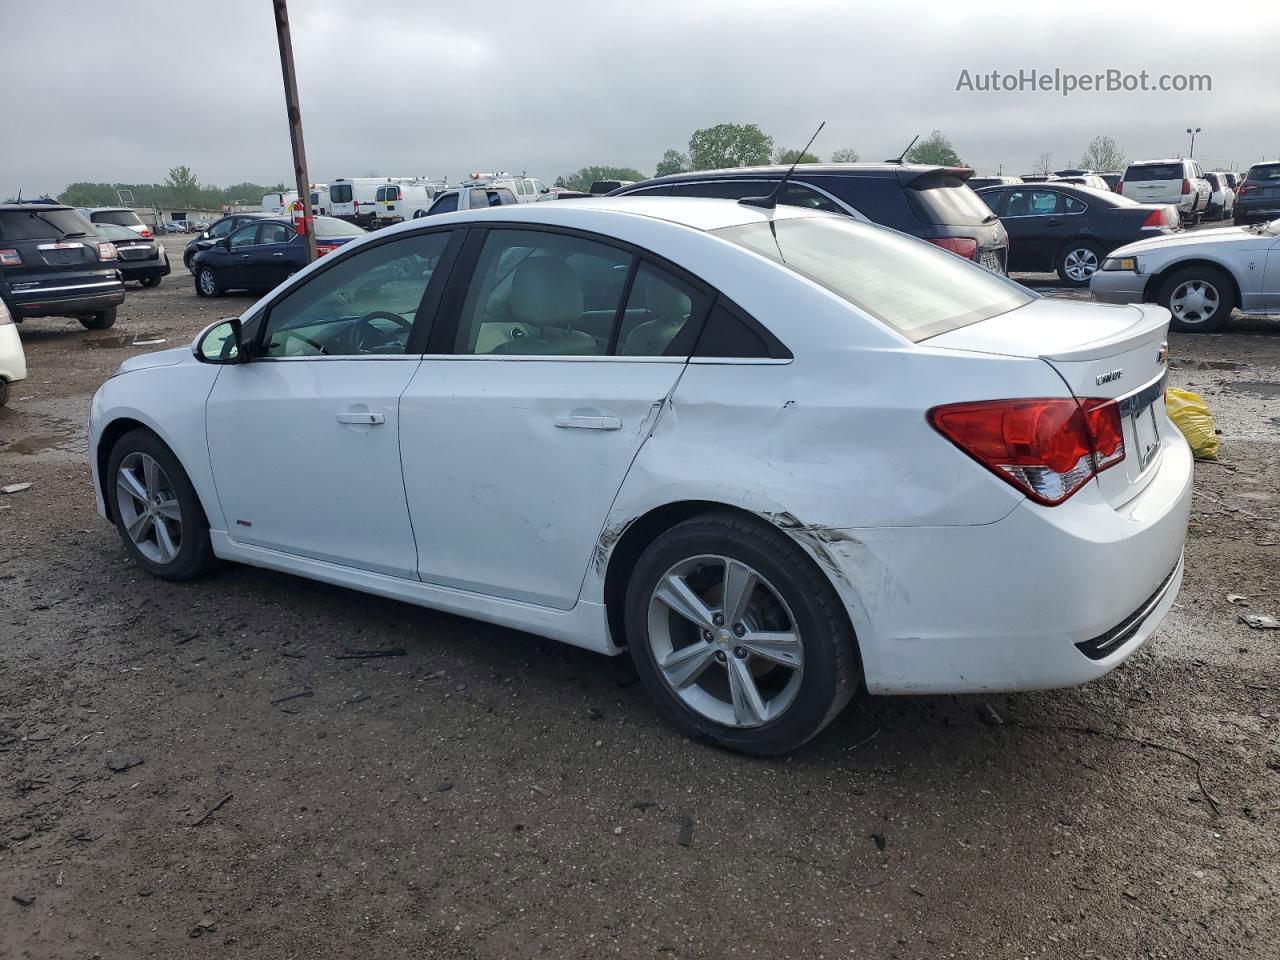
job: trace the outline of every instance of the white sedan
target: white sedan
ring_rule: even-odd
[[[27,373],[24,350],[12,317],[4,301],[0,299],[0,407],[8,402],[11,384],[26,379]]]
[[[1173,329],[1182,332],[1210,332],[1220,327],[1237,307],[1249,315],[1280,316],[1280,219],[1253,226],[1237,226],[1190,232],[1138,241],[1112,251],[1089,282],[1093,299],[1106,303],[1157,303],[1171,311]]]
[[[309,266],[236,318],[208,327],[191,348],[131,358],[93,399],[89,439],[97,503],[139,565],[161,578],[187,580],[222,557],[534,632],[609,655],[628,649],[649,692],[681,729],[734,750],[784,753],[818,733],[860,689],[876,694],[1018,690],[1078,684],[1111,671],[1150,636],[1173,603],[1180,583],[1192,468],[1188,447],[1164,414],[1166,311],[1049,301],[932,245],[872,225],[791,206],[768,210],[725,200],[627,197],[471,211],[408,222],[359,240]]]

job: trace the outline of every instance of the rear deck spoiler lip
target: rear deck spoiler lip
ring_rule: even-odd
[[[972,168],[962,167],[930,166],[922,168],[904,167],[898,174],[899,183],[903,186],[908,186],[923,178],[929,178],[941,176],[956,177],[966,182],[975,172]]]
[[[1171,315],[1166,308],[1152,304],[1130,304],[1137,314],[1135,322],[1122,330],[1108,336],[1062,351],[1041,355],[1040,359],[1050,362],[1082,362],[1106,359],[1162,336],[1167,336]]]

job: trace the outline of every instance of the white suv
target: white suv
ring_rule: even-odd
[[[1212,189],[1200,165],[1191,159],[1167,159],[1132,163],[1126,168],[1123,179],[1116,187],[1116,192],[1141,203],[1177,205],[1182,220],[1197,225],[1209,207]]]

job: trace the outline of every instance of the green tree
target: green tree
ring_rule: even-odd
[[[1081,168],[1104,172],[1123,171],[1127,166],[1127,158],[1114,139],[1105,135],[1100,135],[1093,138],[1090,142],[1088,148],[1082,156],[1080,162]]]
[[[859,153],[852,148],[840,148],[833,152],[831,158],[831,162],[836,163],[855,163],[859,161],[860,157]]]
[[[646,179],[644,174],[632,168],[601,165],[585,166],[574,173],[566,174],[556,178],[554,185],[572,190],[584,192],[589,190],[592,183],[598,180],[613,180],[638,181]]]
[[[655,176],[659,177],[677,173],[685,172],[691,169],[689,157],[675,149],[669,149],[664,152],[662,159],[657,165]]]
[[[948,138],[939,130],[933,130],[929,137],[915,145],[906,155],[906,162],[914,163],[947,166],[964,166],[963,162],[954,149]]]
[[[789,165],[797,162],[802,164],[811,163],[820,163],[821,159],[817,155],[807,152],[802,153],[796,149],[784,149],[780,148],[775,151],[773,160],[777,164],[782,164]]]
[[[179,165],[169,170],[166,181],[173,203],[178,206],[195,206],[199,199],[200,191],[200,185],[197,178],[187,166]]]
[[[689,141],[689,158],[693,169],[700,170],[767,164],[770,160],[774,141],[755,124],[743,124],[723,123],[694,132]]]

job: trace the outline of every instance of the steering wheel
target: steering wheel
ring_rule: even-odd
[[[372,348],[388,342],[389,338],[384,332],[373,326],[371,321],[378,319],[390,320],[402,329],[408,332],[412,327],[412,322],[398,314],[382,310],[376,310],[359,317],[353,326],[353,345],[358,353],[372,352]],[[377,344],[366,345],[365,340],[366,333],[376,334],[380,338]]]

